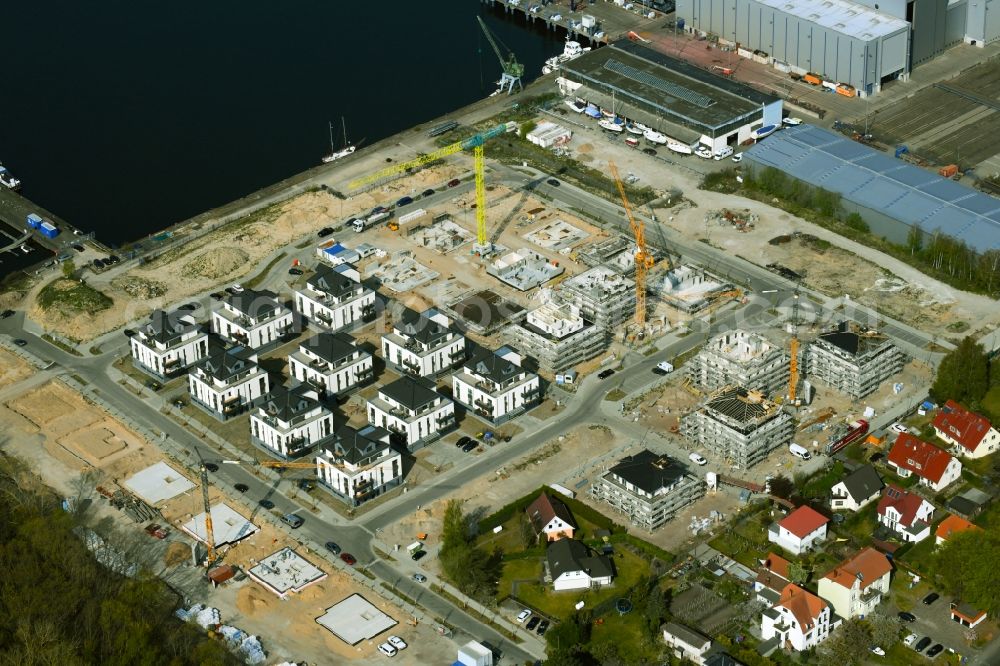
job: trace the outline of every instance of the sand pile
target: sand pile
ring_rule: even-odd
[[[209,251],[203,252],[185,264],[182,270],[185,275],[192,277],[199,277],[211,279],[223,279],[232,276],[241,269],[245,269],[249,256],[247,252],[235,247],[220,247]]]
[[[240,589],[237,596],[237,607],[242,614],[249,617],[254,615],[266,609],[268,605],[268,601],[257,587],[248,585]]]
[[[168,547],[164,556],[164,565],[171,568],[182,564],[188,561],[191,555],[191,551],[189,547],[183,543],[179,542],[173,542]]]

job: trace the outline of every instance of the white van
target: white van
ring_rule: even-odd
[[[715,151],[713,156],[714,160],[719,161],[727,158],[733,155],[734,151],[732,147],[726,146],[722,148]]]
[[[789,452],[793,455],[803,460],[808,460],[812,457],[809,451],[803,447],[797,444],[793,443],[789,447]]]
[[[390,657],[394,657],[397,653],[397,649],[388,643],[387,642],[378,645],[378,651],[386,656]]]

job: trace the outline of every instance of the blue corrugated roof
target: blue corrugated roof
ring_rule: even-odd
[[[839,193],[845,200],[870,208],[912,226],[919,225],[926,232],[940,231],[961,240],[979,252],[1000,249],[1000,200],[886,155],[845,137],[814,126],[802,124],[776,133],[746,151],[744,158],[753,164],[773,167],[815,186]]]

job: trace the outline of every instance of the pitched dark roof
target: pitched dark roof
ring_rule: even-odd
[[[319,268],[307,282],[308,285],[314,288],[337,297],[350,294],[358,287],[359,283],[355,281],[350,277],[344,274],[339,269],[347,264],[343,264],[339,266],[329,266]]]
[[[293,417],[308,412],[321,404],[304,393],[309,390],[307,386],[300,386],[293,388],[288,388],[280,385],[272,388],[261,406],[265,413],[282,421],[289,422]]]
[[[526,508],[526,512],[536,531],[540,531],[557,516],[563,523],[574,529],[577,527],[567,506],[561,501],[544,492]]]
[[[744,666],[743,662],[738,661],[727,653],[723,651],[724,652],[711,652],[705,659],[704,666]]]
[[[521,374],[524,370],[518,365],[507,359],[501,357],[494,352],[482,348],[464,366],[479,376],[487,378],[498,383],[502,383]]]
[[[842,481],[851,497],[857,501],[861,501],[881,492],[884,484],[880,476],[872,465],[868,464],[860,467],[842,480]]]
[[[323,447],[338,458],[352,464],[358,464],[365,460],[376,456],[389,447],[390,435],[389,431],[379,427],[369,425],[358,430],[344,424],[337,432],[335,439]]]
[[[448,337],[450,329],[433,320],[428,316],[429,311],[418,313],[411,309],[405,308],[394,328],[404,335],[430,347],[433,347]]]
[[[180,311],[168,312],[161,310],[154,310],[150,316],[150,321],[144,325],[143,330],[147,338],[164,344],[168,344],[190,330],[197,328],[197,324],[190,321],[191,317],[189,313]]]
[[[590,556],[587,548],[582,542],[569,539],[562,539],[549,543],[546,553],[551,577],[555,579],[567,572],[585,571],[593,578],[609,576],[614,575],[610,560],[604,556]]]
[[[423,377],[415,377],[406,375],[380,388],[379,392],[408,409],[417,410],[443,397],[436,390],[436,384]]]
[[[263,319],[271,316],[283,306],[277,299],[277,295],[273,292],[265,290],[259,291],[245,288],[242,292],[228,295],[223,301],[230,305],[238,312],[248,317],[256,319]]]
[[[656,493],[660,489],[671,485],[686,474],[686,469],[676,461],[665,455],[657,454],[645,449],[635,454],[624,458],[611,468],[610,472],[646,492],[652,494]]]
[[[820,334],[819,340],[838,348],[854,356],[862,356],[884,344],[885,337],[873,331],[867,331],[853,322],[847,321],[841,321],[834,330]]]
[[[344,333],[336,333],[322,332],[306,340],[301,346],[325,361],[335,363],[352,356],[358,351],[353,337]]]
[[[233,376],[256,366],[254,359],[255,355],[253,351],[240,346],[227,349],[215,343],[209,343],[208,354],[195,365],[202,368],[206,374],[220,381],[226,382]]]

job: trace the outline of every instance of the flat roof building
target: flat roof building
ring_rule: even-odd
[[[695,385],[710,392],[728,385],[738,385],[770,395],[775,395],[787,387],[789,380],[789,357],[784,350],[772,344],[759,334],[737,329],[722,334],[710,340],[688,365],[687,373]]]
[[[902,370],[905,356],[888,337],[854,323],[845,321],[840,323],[832,330],[823,333],[807,348],[805,370],[810,380],[819,379],[831,388],[857,399],[876,391],[880,384]]]
[[[578,307],[570,303],[559,303],[550,301],[529,312],[524,322],[510,326],[507,330],[510,340],[527,354],[537,360],[540,369],[552,373],[570,369],[577,365],[598,355],[605,349],[607,340],[604,331],[582,316]]]

